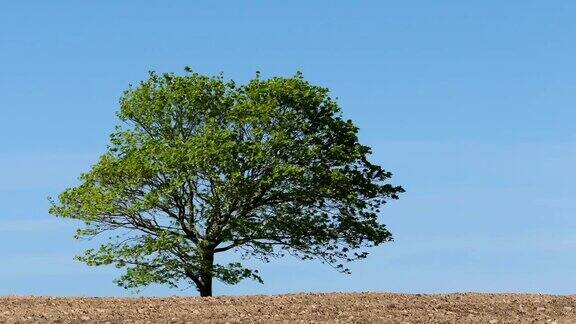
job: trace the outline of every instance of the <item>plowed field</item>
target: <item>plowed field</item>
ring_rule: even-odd
[[[140,298],[81,298],[39,297],[0,297],[0,322],[7,323],[211,323],[261,322],[265,323],[461,323],[576,323],[576,296],[529,295],[525,294],[475,294],[471,293],[438,295],[414,295],[371,293],[300,294],[271,296],[227,297],[196,298],[192,297]]]

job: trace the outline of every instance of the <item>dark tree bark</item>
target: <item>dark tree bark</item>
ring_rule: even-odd
[[[200,271],[199,278],[200,285],[196,284],[201,297],[208,297],[212,296],[213,267],[214,265],[214,248],[208,248],[201,253],[202,257],[202,267]]]
[[[212,296],[212,278],[211,274],[206,276],[202,276],[201,281],[202,279],[202,284],[198,289],[201,297],[208,297]]]

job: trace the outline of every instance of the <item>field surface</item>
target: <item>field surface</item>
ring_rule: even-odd
[[[0,297],[0,323],[223,323],[252,322],[269,323],[491,323],[576,323],[576,296],[562,296],[515,294],[474,294],[470,293],[439,295],[414,295],[371,293],[357,293],[351,294],[336,293],[332,294],[302,294],[267,296],[195,298],[191,297],[137,298]]]

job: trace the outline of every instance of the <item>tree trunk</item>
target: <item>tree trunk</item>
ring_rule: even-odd
[[[212,296],[213,269],[214,265],[214,246],[208,246],[205,244],[200,244],[198,251],[200,259],[200,264],[198,264],[199,268],[192,270],[192,268],[185,268],[184,270],[186,274],[194,283],[201,297],[208,297]]]
[[[200,278],[201,284],[198,288],[201,297],[208,297],[212,296],[213,267],[214,263],[214,254],[213,250],[203,251],[202,256],[203,263],[202,266],[202,270],[200,274]]]
[[[202,284],[198,289],[201,297],[211,297],[212,295],[212,277],[210,276],[204,277],[206,276],[202,276]]]

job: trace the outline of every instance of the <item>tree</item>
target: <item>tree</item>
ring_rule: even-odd
[[[87,225],[77,231],[76,238],[90,238],[112,232],[107,242],[96,249],[90,249],[76,258],[92,266],[112,264],[127,271],[115,282],[124,288],[137,288],[156,283],[177,287],[184,282],[194,283],[201,296],[211,296],[213,277],[227,284],[235,284],[247,277],[263,282],[257,270],[244,267],[240,262],[221,264],[215,262],[215,254],[235,250],[242,258],[253,257],[266,261],[289,254],[301,259],[318,259],[345,273],[349,272],[342,263],[366,258],[368,248],[392,240],[391,233],[378,220],[379,208],[389,199],[397,199],[403,188],[387,183],[392,174],[367,159],[372,150],[358,142],[358,128],[349,120],[345,121],[336,102],[329,96],[329,89],[309,84],[299,72],[294,77],[262,79],[259,75],[244,86],[217,76],[204,76],[187,69],[184,75],[150,73],[149,79],[125,91],[120,100],[119,125],[111,136],[107,151],[91,169],[80,176],[80,184],[61,193],[56,201],[52,199],[50,213],[56,216],[81,220]]]

